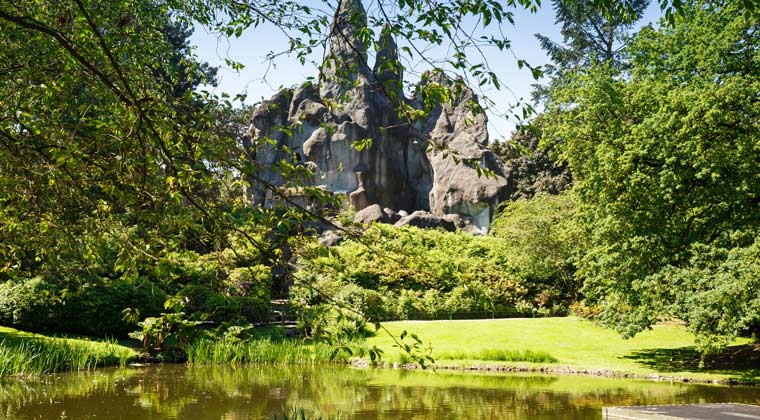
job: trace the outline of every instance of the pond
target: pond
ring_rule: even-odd
[[[0,382],[0,419],[271,419],[273,415],[281,415],[291,407],[297,407],[326,416],[339,416],[343,419],[601,419],[601,406],[717,402],[737,402],[760,404],[760,387],[731,387],[574,376],[505,375],[375,369],[355,369],[347,367],[273,367],[269,366],[201,367],[166,365],[119,369],[106,369],[93,372],[52,375],[22,379],[6,379]]]

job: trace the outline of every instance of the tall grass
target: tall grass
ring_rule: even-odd
[[[77,371],[90,370],[98,367],[114,365],[124,366],[131,359],[135,357],[136,353],[130,349],[112,342],[91,342],[91,341],[41,337],[20,339],[12,338],[6,338],[0,341],[0,377],[19,374],[39,374],[63,371]]]
[[[555,363],[559,360],[548,353],[541,351],[524,350],[524,351],[486,349],[476,352],[443,352],[439,354],[435,354],[435,359],[446,360],[469,360],[492,361],[521,362],[542,363]]]
[[[323,343],[312,343],[306,344],[299,341],[291,340],[274,341],[269,339],[239,340],[238,341],[201,339],[194,342],[187,348],[188,363],[195,364],[212,364],[216,365],[231,364],[303,364],[312,365],[347,361],[349,356],[346,352],[337,351],[335,346]]]

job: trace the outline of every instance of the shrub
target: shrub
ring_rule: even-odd
[[[184,361],[187,356],[186,351],[190,344],[199,334],[198,326],[201,322],[188,319],[183,312],[175,312],[171,313],[163,313],[157,317],[149,317],[139,323],[140,330],[129,333],[130,337],[141,341],[143,349],[147,354],[165,361],[171,362]]]
[[[364,317],[357,313],[331,304],[320,304],[303,308],[299,313],[299,327],[303,330],[307,337],[320,341],[325,341],[343,343],[365,338],[372,334]]]
[[[129,308],[136,311],[141,318],[156,316],[161,313],[166,296],[160,288],[148,280],[141,279],[133,283],[122,280],[83,285],[80,289],[66,298],[61,313],[64,322],[59,326],[59,330],[94,336],[110,336],[125,337],[134,327],[129,321],[124,319],[123,310]]]
[[[533,199],[521,199],[507,204],[493,223],[491,235],[502,240],[503,251],[518,276],[543,289],[554,289],[561,290],[577,299],[577,293],[580,287],[574,279],[575,268],[574,257],[582,252],[583,241],[574,221],[575,207],[575,198],[571,192],[558,195],[537,194]]]
[[[226,292],[231,295],[246,296],[264,297],[268,298],[267,294],[271,287],[272,280],[271,269],[268,267],[260,264],[252,266],[236,268],[230,271],[227,281],[225,283]]]
[[[60,290],[55,286],[48,283],[40,277],[17,283],[8,282],[0,285],[0,323],[27,331],[55,331],[97,336],[123,337],[134,328],[124,318],[122,311],[126,308],[133,308],[143,317],[160,314],[165,297],[164,293],[149,281],[140,281],[135,284],[124,281],[102,282],[81,285],[78,290],[70,291],[66,289]]]
[[[530,219],[527,214],[537,211],[534,204],[519,203],[516,207],[508,206],[504,217],[514,217],[520,221],[502,221],[496,232],[499,236],[480,237],[461,232],[448,232],[410,227],[398,228],[385,225],[372,225],[361,240],[350,239],[333,248],[314,247],[306,251],[299,262],[302,268],[297,274],[291,293],[292,302],[299,308],[334,302],[371,316],[372,320],[463,318],[515,315],[542,315],[565,314],[570,303],[574,300],[577,287],[572,280],[574,251],[570,245],[556,245],[552,255],[544,255],[540,245],[552,238],[527,238],[535,233],[549,229],[549,224],[560,224],[567,240],[573,239],[571,225],[572,199],[565,196],[558,198],[539,195],[537,200],[552,200],[557,219],[546,215]],[[519,223],[532,223],[539,226],[518,228]],[[363,243],[372,243],[372,249],[367,248]],[[542,267],[529,267],[535,263]],[[521,249],[532,246],[531,250]]]
[[[229,263],[220,252],[203,255],[188,250],[180,252],[173,252],[166,255],[154,266],[149,269],[151,278],[160,283],[168,293],[175,293],[187,284],[201,284],[213,287],[219,284],[226,275],[227,268],[224,263]]]
[[[421,297],[421,292],[406,289],[402,289],[399,294],[397,312],[401,319],[414,319],[419,318],[422,313],[424,313],[424,308]]]
[[[479,288],[466,285],[460,285],[453,289],[451,293],[448,296],[445,302],[446,311],[450,318],[453,313],[470,312],[476,312],[486,308],[482,291]]]
[[[176,296],[185,302],[183,308],[188,314],[203,314],[209,321],[222,322],[240,319],[250,322],[261,322],[266,319],[269,309],[268,293],[258,293],[266,296],[226,296],[214,292],[210,287],[196,284],[191,284],[184,287]]]
[[[8,281],[0,285],[0,324],[28,331],[47,331],[55,328],[60,321],[59,311],[61,303],[58,297],[58,289],[44,280],[40,276],[28,280],[17,282]]]

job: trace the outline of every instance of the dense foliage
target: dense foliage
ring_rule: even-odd
[[[189,317],[217,323],[234,321],[249,322],[261,322],[267,318],[270,298],[271,272],[269,267],[262,264],[258,250],[242,239],[233,236],[230,241],[232,248],[202,254],[188,250],[168,254],[159,261],[146,261],[135,266],[136,277],[107,277],[118,263],[116,254],[93,261],[105,271],[101,276],[93,274],[72,279],[56,277],[51,272],[31,279],[10,280],[0,284],[0,324],[30,331],[57,331],[102,336],[124,336],[135,328],[136,321],[162,314],[182,311]],[[173,302],[170,309],[164,304],[168,297]]]
[[[245,198],[245,185],[238,174],[250,163],[240,144],[246,117],[225,98],[216,98],[198,88],[215,82],[215,70],[195,59],[189,46],[189,14],[208,24],[219,4],[192,10],[203,3],[166,4],[161,2],[73,2],[24,2],[0,7],[0,158],[0,322],[24,329],[122,336],[136,328],[135,322],[163,314],[167,297],[181,300],[185,315],[212,322],[264,320],[268,309],[272,267],[278,266],[291,226],[299,223],[284,209],[253,209]]]
[[[506,204],[493,223],[490,234],[500,240],[500,245],[518,275],[534,284],[541,285],[561,285],[561,288],[573,302],[577,301],[581,284],[575,276],[575,265],[577,258],[585,253],[585,242],[581,235],[575,220],[576,199],[571,192],[557,195],[539,194],[531,199],[522,199]]]
[[[520,201],[507,208],[505,214],[516,218],[502,220],[495,237],[478,237],[463,233],[373,225],[360,240],[349,240],[333,248],[314,247],[298,262],[301,268],[291,294],[292,303],[299,308],[301,319],[309,329],[318,328],[324,317],[337,316],[326,311],[347,308],[344,319],[360,313],[371,320],[476,318],[512,316],[561,315],[567,313],[577,288],[572,278],[571,262],[572,249],[560,242],[571,237],[569,232],[564,232],[564,237],[550,238],[563,227],[553,227],[552,212],[557,210],[560,218],[573,211],[566,197],[560,197],[558,203],[547,210],[528,201]],[[553,248],[551,257],[541,257],[544,247]],[[534,210],[539,210],[543,215],[527,221]],[[553,197],[541,197],[542,203],[552,201]],[[542,247],[525,248],[528,243]],[[314,315],[323,306],[321,317]],[[520,220],[517,226],[510,220]]]
[[[256,164],[241,138],[241,115],[227,98],[214,96],[199,87],[214,83],[215,71],[194,58],[187,42],[190,25],[210,28],[225,36],[240,36],[244,30],[268,23],[278,26],[290,42],[290,52],[302,60],[329,37],[335,10],[311,8],[296,2],[172,1],[135,1],[105,2],[71,0],[63,1],[24,1],[0,5],[0,184],[0,278],[5,306],[2,322],[24,328],[62,330],[103,334],[123,334],[130,324],[161,312],[156,302],[164,296],[184,301],[183,314],[204,313],[209,320],[261,319],[262,302],[268,301],[273,272],[277,291],[287,282],[287,263],[295,238],[329,206],[306,208],[290,200],[287,193],[264,182],[265,188],[282,199],[275,208],[260,207],[251,202],[245,191],[257,179]],[[478,69],[477,78],[485,84],[499,84],[495,73],[470,61],[464,53],[474,45],[453,40],[475,35],[456,24],[465,16],[483,18],[482,25],[507,23],[513,14],[498,1],[443,3],[431,13],[425,1],[397,2],[368,17],[369,25],[358,41],[371,47],[380,29],[418,44],[450,44],[456,53],[451,62],[456,72]],[[333,199],[322,190],[299,184],[311,174],[306,166],[284,162],[281,169],[293,188],[321,203]],[[103,309],[102,324],[78,322]],[[431,86],[431,99],[450,97],[437,86]],[[79,308],[71,321],[64,321],[64,308]],[[535,7],[530,0],[509,3],[509,7]],[[488,42],[503,49],[510,44],[495,37]],[[255,249],[255,256],[238,256],[241,250]],[[151,299],[139,297],[149,289]]]
[[[551,151],[541,147],[540,142],[542,129],[539,116],[531,122],[530,127],[523,128],[514,132],[511,138],[506,142],[494,142],[488,146],[504,163],[507,169],[508,179],[514,190],[508,199],[515,200],[522,198],[530,198],[539,193],[557,194],[572,187],[572,176],[566,166],[557,163],[551,156]]]
[[[673,26],[657,30],[646,26],[632,41],[625,54],[631,68],[625,71],[608,64],[598,63],[574,73],[566,86],[554,93],[545,139],[555,145],[577,181],[575,191],[580,199],[579,216],[592,245],[580,263],[579,272],[585,281],[586,304],[598,314],[596,318],[630,336],[668,315],[682,318],[702,339],[702,345],[721,344],[757,323],[759,305],[754,295],[757,263],[756,243],[760,224],[760,146],[760,96],[758,18],[744,13],[738,5],[716,6],[702,3],[687,9]]]

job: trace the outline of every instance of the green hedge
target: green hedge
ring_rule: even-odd
[[[94,336],[105,336],[123,337],[136,328],[124,320],[122,312],[125,308],[134,308],[138,310],[141,318],[155,316],[161,313],[167,295],[160,288],[150,281],[137,279],[134,283],[121,281],[104,282],[84,285],[73,295],[64,300],[65,304],[61,312],[63,317],[58,330]]]
[[[0,324],[28,331],[64,332],[97,336],[124,336],[134,328],[123,320],[122,310],[128,307],[137,308],[142,316],[153,316],[160,313],[166,296],[157,286],[147,280],[137,281],[134,285],[123,281],[106,281],[84,284],[77,290],[60,289],[39,276],[28,280],[0,284]]]

